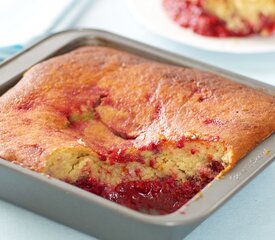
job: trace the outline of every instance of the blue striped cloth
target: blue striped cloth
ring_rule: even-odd
[[[35,40],[36,40],[51,33],[67,29],[71,26],[73,26],[76,21],[80,18],[84,11],[88,9],[92,2],[91,0],[64,0],[61,2],[59,2],[59,7],[60,9],[50,16],[48,20],[48,24],[44,25],[43,31],[36,35],[30,35],[28,40],[22,42],[19,38],[18,40],[18,44],[7,46],[0,47],[0,64],[4,60],[12,56],[18,52],[23,49],[24,45],[28,45]],[[33,0],[34,3],[33,8],[37,8],[37,6],[40,6],[38,2]],[[55,0],[51,0],[51,4],[54,4]],[[13,2],[7,5],[11,7]],[[0,8],[0,14],[2,9],[2,13],[3,13],[3,9]],[[18,4],[15,0],[13,4]],[[7,8],[4,12],[7,13],[8,9]],[[32,0],[27,1],[32,3]],[[36,20],[41,22],[41,19]],[[18,11],[22,11],[19,8]],[[34,21],[31,18],[30,21]],[[36,10],[39,11],[39,9]],[[0,26],[1,28],[1,23]]]
[[[23,47],[22,45],[11,45],[13,46],[4,47],[0,48],[0,62],[1,62],[7,58],[15,54],[20,51],[20,50],[24,48]]]

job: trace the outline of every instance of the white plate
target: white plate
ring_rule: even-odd
[[[203,49],[221,52],[240,53],[254,53],[275,51],[275,36],[266,38],[258,36],[249,37],[243,38],[213,38],[201,36],[194,33],[191,30],[182,28],[175,23],[171,20],[169,18],[164,11],[162,5],[162,0],[126,0],[131,11],[134,16],[138,22],[142,24],[151,31],[163,36],[182,43]]]

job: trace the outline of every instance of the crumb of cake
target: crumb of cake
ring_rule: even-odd
[[[218,174],[216,177],[216,179],[223,179],[224,178],[224,174]]]
[[[49,179],[53,178],[48,174],[42,173],[41,173],[41,174]]]
[[[77,143],[82,144],[80,145],[86,146],[85,142],[80,138],[77,140]]]
[[[270,150],[265,148],[263,152],[263,153],[265,156],[269,156],[271,151]]]
[[[201,191],[199,192],[194,196],[194,200],[196,201],[203,197],[203,193]]]

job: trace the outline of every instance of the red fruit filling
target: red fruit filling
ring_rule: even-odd
[[[212,161],[207,168],[201,171],[200,172],[199,176],[189,179],[182,183],[178,183],[173,177],[156,180],[135,181],[123,182],[112,188],[100,183],[96,180],[92,178],[85,178],[77,181],[72,184],[85,190],[103,197],[107,199],[125,206],[135,210],[152,214],[168,214],[177,210],[204,188],[218,173],[224,169],[220,162],[216,161]]]

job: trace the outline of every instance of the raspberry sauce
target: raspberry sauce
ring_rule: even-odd
[[[95,179],[91,178],[87,178],[76,181],[73,185],[77,186],[85,190],[103,197],[107,199],[130,208],[132,209],[150,214],[158,214],[162,215],[171,213],[177,210],[204,188],[224,167],[217,161],[212,161],[204,171],[201,171],[199,176],[195,178],[191,178],[180,183],[171,177],[156,180],[132,181],[124,181],[114,187],[109,187],[100,183]]]

